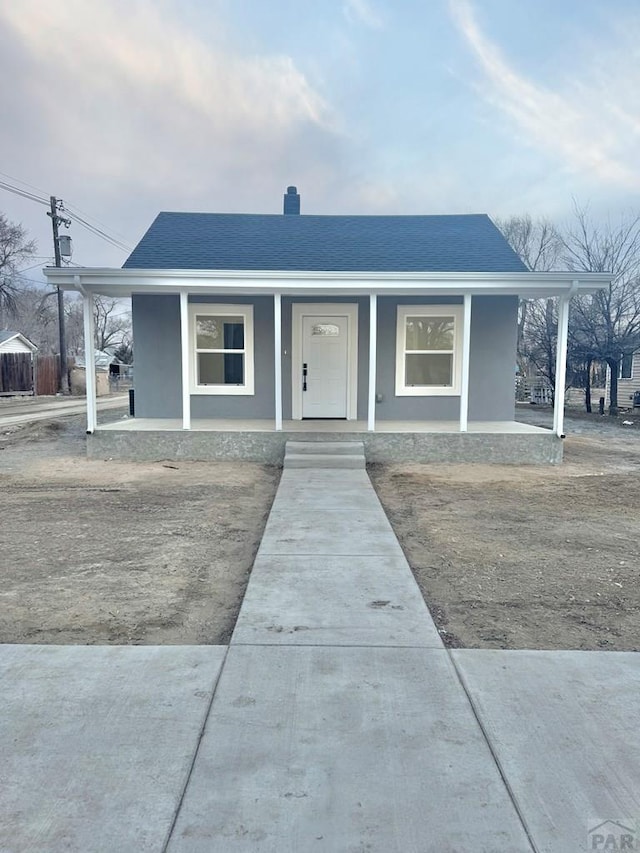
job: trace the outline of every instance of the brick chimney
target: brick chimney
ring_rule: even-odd
[[[297,187],[293,186],[289,186],[286,193],[284,196],[284,204],[283,211],[284,215],[300,215],[300,196],[297,191]]]

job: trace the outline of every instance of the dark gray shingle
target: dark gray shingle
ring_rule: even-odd
[[[157,217],[125,263],[126,268],[312,271],[369,271],[392,272],[433,271],[471,272],[518,272],[526,268],[487,215],[411,216],[346,216],[219,214],[162,212]]]

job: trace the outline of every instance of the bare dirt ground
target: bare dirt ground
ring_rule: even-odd
[[[126,463],[85,459],[82,417],[0,428],[0,569],[0,642],[75,643],[226,643],[232,631],[279,477],[277,469],[248,463]],[[370,474],[446,643],[452,646],[507,648],[640,649],[640,431],[606,418],[569,416],[563,466],[403,465],[371,467]],[[551,412],[534,407],[521,410],[517,418],[547,426]],[[640,412],[625,419],[640,422]]]
[[[566,440],[563,466],[415,465],[371,466],[369,473],[445,642],[454,647],[499,648],[640,650],[640,432],[601,420]],[[568,418],[568,431],[573,430],[573,418]]]
[[[83,418],[63,419],[0,429],[0,479],[1,535],[0,643],[226,644],[232,631],[279,478],[278,469],[244,462],[195,463],[191,462],[141,463],[89,460],[84,456]]]

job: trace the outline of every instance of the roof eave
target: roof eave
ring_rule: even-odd
[[[557,295],[568,292],[591,293],[609,285],[614,276],[608,273],[539,272],[373,272],[245,270],[161,269],[67,268],[48,267],[42,271],[50,283],[64,290],[89,291],[98,294],[126,297],[136,293],[178,293],[186,291],[192,293],[283,294],[310,293],[314,295],[345,293],[350,295],[367,294],[391,295],[401,290],[407,293],[439,295],[469,293],[493,295],[509,294],[532,298]]]

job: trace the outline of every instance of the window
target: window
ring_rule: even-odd
[[[201,394],[250,395],[254,393],[253,332],[253,306],[191,303],[190,307],[193,356],[191,378],[191,393]]]
[[[456,395],[460,393],[460,333],[463,307],[458,305],[440,305],[398,306],[396,350],[396,396],[423,395]]]
[[[312,331],[312,336],[339,336],[339,328],[336,324],[321,323],[313,326]]]
[[[618,379],[632,379],[633,361],[633,353],[626,353],[621,355],[619,363],[619,370]]]

